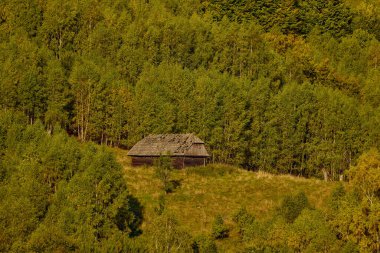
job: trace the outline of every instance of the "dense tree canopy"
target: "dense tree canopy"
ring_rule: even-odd
[[[40,119],[50,132],[59,125],[81,140],[129,147],[149,133],[194,132],[206,141],[212,154],[212,160],[240,165],[248,168],[309,176],[313,175],[335,179],[353,164],[362,152],[372,147],[379,148],[380,132],[378,127],[380,111],[379,71],[380,49],[378,28],[380,13],[375,2],[371,1],[296,1],[234,1],[212,0],[172,1],[161,0],[111,1],[5,1],[0,3],[0,106],[4,109],[13,109],[27,114],[30,124]]]
[[[57,127],[51,136],[39,121],[32,125],[26,126],[27,120],[24,116],[13,111],[1,111],[0,132],[1,136],[0,193],[0,250],[6,252],[45,252],[60,251],[64,252],[76,250],[81,252],[112,248],[114,252],[123,252],[129,244],[125,241],[137,230],[141,220],[135,201],[128,193],[121,169],[111,152],[91,144],[83,146]]]
[[[231,224],[225,225],[222,217],[217,217],[214,227],[214,237],[202,235],[194,241],[191,236],[165,208],[163,199],[157,216],[141,245],[130,238],[140,233],[142,207],[128,192],[120,167],[106,146],[130,147],[143,137],[153,133],[194,133],[206,142],[211,156],[210,161],[237,165],[247,169],[337,180],[344,176],[349,182],[347,187],[338,187],[334,193],[330,210],[318,210],[311,206],[305,194],[290,195],[283,200],[279,213],[267,221],[259,221],[242,207],[234,217],[239,236],[247,252],[268,252],[274,250],[288,252],[380,252],[379,215],[380,83],[380,6],[377,0],[266,0],[81,0],[1,0],[0,8],[0,252],[11,252],[190,252],[217,251],[213,237],[222,240],[227,236]],[[159,176],[167,189],[169,174]]]

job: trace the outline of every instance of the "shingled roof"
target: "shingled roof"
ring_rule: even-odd
[[[204,146],[204,142],[193,134],[158,134],[156,135],[150,135],[146,137],[134,145],[128,153],[129,156],[158,156],[162,155],[179,156],[204,157],[210,156]],[[192,145],[197,144],[199,145]]]

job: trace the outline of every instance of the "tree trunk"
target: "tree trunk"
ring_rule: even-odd
[[[322,169],[322,172],[324,177],[324,181],[327,182],[328,180],[328,173],[326,169]]]

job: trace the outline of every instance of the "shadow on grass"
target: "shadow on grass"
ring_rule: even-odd
[[[178,189],[182,184],[183,179],[178,179],[180,180],[170,180],[170,184],[171,183],[174,190]]]
[[[181,187],[183,179],[178,179],[180,180],[170,180],[165,188],[165,192],[168,193],[172,193],[177,189]]]
[[[129,218],[128,223],[128,227],[131,231],[129,236],[132,238],[138,236],[142,234],[142,229],[141,231],[140,227],[144,219],[143,218],[143,207],[137,198],[132,195],[128,195],[128,205],[129,203],[128,210],[130,213],[131,211],[133,215],[128,217]]]

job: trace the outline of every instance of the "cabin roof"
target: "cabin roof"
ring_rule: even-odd
[[[158,156],[162,155],[179,156],[204,157],[210,156],[204,146],[204,142],[193,134],[158,134],[156,135],[150,135],[136,143],[128,153],[129,156]],[[198,145],[193,145],[194,144],[200,144]]]

